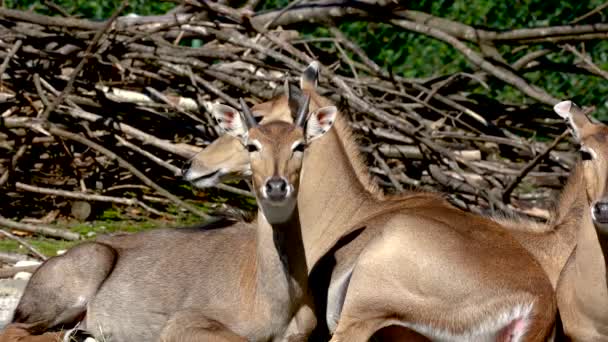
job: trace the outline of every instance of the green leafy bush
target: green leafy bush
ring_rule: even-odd
[[[339,26],[346,35],[362,47],[374,61],[386,69],[391,68],[394,73],[407,77],[417,78],[443,75],[461,71],[475,71],[465,57],[447,44],[422,35],[413,33],[382,23],[358,22],[345,22]],[[408,2],[408,8],[421,11],[469,25],[497,30],[567,24],[601,4],[605,0],[575,1],[547,0],[473,0],[423,0],[416,2]],[[530,82],[545,89],[555,97],[572,99],[583,105],[596,105],[599,109],[594,113],[601,119],[608,119],[608,102],[605,97],[608,92],[608,81],[596,76],[572,72],[565,68],[574,63],[574,57],[568,53],[563,53],[552,44],[540,47],[554,50],[544,58],[552,64],[552,68],[532,69],[525,72],[524,77]],[[114,9],[121,4],[122,0],[57,0],[56,3],[70,13],[89,18],[101,19],[109,17]],[[532,102],[515,89],[503,83],[491,81],[491,90],[480,87],[474,90],[499,99],[519,103]],[[127,11],[143,15],[164,13],[172,7],[175,3],[138,0],[132,0]],[[608,70],[608,41],[585,42],[584,49],[601,69]],[[49,11],[36,0],[6,0],[4,5],[14,8],[26,9],[34,5],[44,13]],[[328,30],[315,24],[303,26],[302,32],[310,36],[329,36]],[[258,10],[265,10],[283,7],[288,4],[289,0],[266,0],[259,3]],[[514,50],[508,46],[498,46],[499,50],[510,64],[516,61],[523,53],[509,53]]]

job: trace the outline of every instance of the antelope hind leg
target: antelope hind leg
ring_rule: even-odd
[[[28,283],[13,316],[13,323],[20,323],[21,327],[32,333],[40,333],[50,328],[72,325],[80,320],[84,316],[87,304],[94,296],[101,285],[113,269],[117,255],[115,250],[107,245],[95,242],[85,242],[68,250],[65,254],[48,259],[32,276]]]
[[[247,339],[234,333],[221,323],[217,321],[205,317],[201,312],[193,310],[186,310],[175,313],[167,322],[161,331],[160,342],[197,342],[201,341],[216,342],[247,342]]]

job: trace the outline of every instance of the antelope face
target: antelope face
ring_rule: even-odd
[[[212,187],[226,180],[247,178],[251,176],[250,158],[247,150],[239,139],[229,134],[224,134],[205,148],[184,165],[182,172],[183,178],[199,188]],[[262,123],[276,121],[293,122],[295,113],[303,100],[302,89],[314,91],[318,83],[319,67],[319,62],[312,62],[304,71],[300,79],[300,89],[287,84],[284,95],[273,100],[253,106],[252,110]]]
[[[212,112],[222,128],[229,134],[237,138],[246,148],[251,167],[254,190],[258,203],[270,224],[286,222],[292,215],[297,201],[300,173],[303,161],[305,148],[308,144],[328,131],[334,123],[337,110],[335,106],[319,108],[308,117],[309,97],[305,96],[297,108],[296,118],[294,124],[280,121],[258,125],[254,119],[252,114],[241,98],[242,114],[230,107],[223,105],[216,105]]]
[[[251,165],[252,175],[252,182],[259,202],[269,222],[285,222],[295,207],[300,174],[305,146],[305,139],[303,129],[292,124],[276,121],[250,129],[246,144]]]
[[[251,174],[248,152],[240,141],[231,135],[225,134],[220,137],[196,155],[185,164],[182,172],[183,178],[191,183],[196,187],[201,188],[211,187],[230,179],[239,179],[249,177]]]
[[[575,139],[580,145],[579,151],[582,164],[586,187],[587,196],[591,209],[591,215],[599,234],[608,234],[608,126],[598,123],[594,123],[589,119],[584,111],[575,104],[570,101],[563,101],[554,106],[555,112],[566,120]]]

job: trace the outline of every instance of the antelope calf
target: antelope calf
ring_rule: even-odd
[[[304,253],[298,213],[297,196],[304,149],[332,126],[336,107],[318,108],[307,120],[308,101],[304,98],[300,106],[292,108],[296,113],[296,125],[280,122],[257,125],[251,113],[242,100],[244,121],[238,110],[217,104],[212,112],[223,128],[247,148],[255,192],[260,208],[256,224],[236,223],[227,228],[225,223],[205,229],[161,229],[135,234],[108,237],[74,247],[63,255],[49,259],[34,273],[16,310],[13,326],[0,336],[3,342],[24,331],[38,332],[71,324],[84,318],[79,327],[101,341],[262,341],[305,340],[315,326],[315,319],[308,290],[308,267]],[[28,341],[27,337],[20,336],[12,341]],[[32,342],[40,336],[29,336]]]
[[[413,192],[393,197],[385,197],[369,177],[366,166],[362,161],[346,120],[338,114],[333,129],[308,150],[298,197],[300,219],[307,262],[310,268],[325,256],[334,259],[325,311],[330,330],[334,332],[333,341],[367,341],[374,332],[389,326],[397,326],[413,330],[433,340],[454,341],[542,341],[550,335],[555,319],[555,299],[551,282],[538,262],[505,228],[493,220],[463,212],[451,206],[437,194]],[[302,74],[300,89],[288,87],[285,94],[251,109],[257,116],[290,119],[290,108],[310,95],[312,110],[329,105],[328,101],[317,94],[315,90],[319,65],[312,63]],[[200,164],[196,156],[184,177],[198,186],[218,169],[229,170],[231,166],[209,169],[210,163],[204,164],[207,169],[196,169]],[[224,164],[230,165],[229,155],[236,151],[224,151]],[[239,165],[245,174],[248,166]]]

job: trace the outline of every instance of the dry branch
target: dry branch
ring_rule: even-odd
[[[32,259],[26,256],[27,255],[17,254],[19,253],[4,252],[0,251],[0,263],[13,264],[23,260],[30,260]]]
[[[166,216],[172,203],[206,219],[208,214],[190,204],[197,193],[184,189],[179,166],[216,138],[218,130],[208,110],[218,101],[238,108],[238,97],[245,97],[249,103],[261,103],[280,93],[285,77],[295,82],[306,64],[317,58],[323,64],[319,92],[337,103],[350,120],[364,155],[380,182],[388,191],[398,192],[413,186],[450,189],[449,198],[462,208],[481,212],[490,207],[510,210],[504,202],[528,203],[531,208],[514,208],[526,212],[540,212],[550,205],[537,199],[550,197],[563,180],[573,159],[571,144],[526,140],[535,133],[555,140],[565,128],[549,108],[558,100],[525,78],[527,71],[545,67],[543,58],[551,53],[574,54],[581,63],[573,69],[606,78],[605,73],[574,43],[594,39],[608,39],[607,23],[564,23],[558,26],[498,31],[482,29],[401,7],[396,2],[343,0],[295,1],[283,9],[254,13],[257,0],[250,0],[237,9],[229,6],[232,1],[212,2],[190,0],[171,13],[154,16],[118,16],[119,10],[107,21],[97,22],[69,17],[55,17],[0,8],[1,59],[0,116],[0,181],[6,206],[0,208],[0,215],[18,219],[39,216],[46,208],[65,212],[65,198],[108,202],[124,206],[140,206],[152,214]],[[409,79],[382,68],[338,28],[344,20],[391,23],[394,28],[425,35],[450,45],[470,62],[472,70],[422,79]],[[515,87],[534,105],[503,103],[472,92],[477,86],[492,87],[495,81]],[[5,227],[76,240],[78,234],[3,219]],[[312,22],[329,25],[333,37],[301,37],[298,32]],[[251,196],[242,183],[239,187],[220,185],[229,201],[244,203],[238,196]],[[504,50],[521,52],[522,57],[508,66]],[[184,38],[201,42],[200,47],[184,46]],[[533,184],[533,191],[519,185]],[[595,17],[591,11],[585,22]],[[533,44],[543,42],[542,50]],[[35,196],[41,193],[56,196]]]
[[[29,185],[18,182],[15,184],[17,189],[37,193],[63,197],[91,201],[109,202],[131,206],[139,206],[153,214],[159,216],[164,216],[164,214],[148,206],[144,203],[134,198],[123,198],[93,194],[55,189],[50,189]]]
[[[17,266],[2,268],[0,268],[0,278],[9,278],[14,276],[18,273],[21,272],[25,272],[32,273],[40,266],[36,265],[33,265],[35,266]],[[0,259],[2,259],[1,256]]]
[[[62,129],[57,127],[50,127],[49,132],[51,133],[67,139],[73,140],[88,146],[100,152],[112,160],[116,160],[121,166],[127,169],[145,184],[155,190],[160,194],[166,197],[180,207],[184,208],[203,219],[210,220],[213,216],[208,215],[192,205],[185,202],[158,185],[131,164],[108,149],[82,136]]]
[[[26,232],[52,237],[59,238],[67,240],[76,240],[80,239],[79,234],[67,231],[62,229],[40,225],[36,225],[17,222],[0,216],[0,227],[5,227]]]
[[[48,258],[47,257],[30,244],[24,240],[13,234],[5,230],[1,229],[0,230],[0,234],[5,236],[5,237],[15,241],[24,247],[32,253],[37,259],[41,260],[45,260]]]

